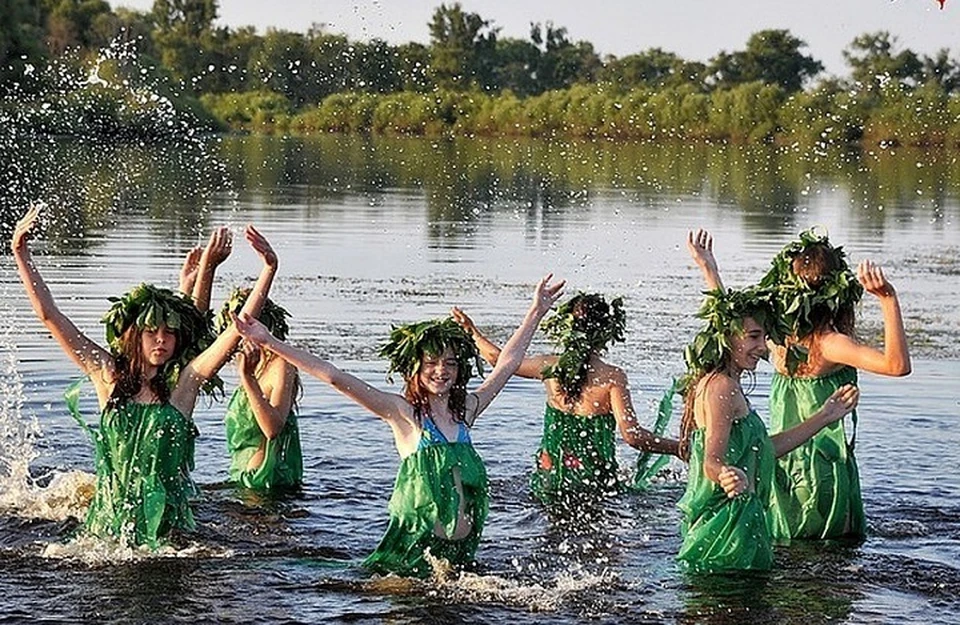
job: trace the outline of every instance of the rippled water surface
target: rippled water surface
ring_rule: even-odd
[[[681,347],[693,335],[701,282],[683,247],[687,229],[710,228],[727,284],[744,285],[762,275],[771,257],[801,229],[821,223],[854,261],[869,257],[883,265],[900,293],[914,361],[914,374],[900,380],[864,375],[858,448],[870,534],[864,545],[801,543],[778,551],[775,572],[765,576],[690,580],[674,564],[685,469],[675,462],[656,488],[568,516],[549,514],[531,500],[525,487],[540,432],[544,398],[538,383],[513,380],[476,426],[472,436],[491,473],[491,511],[474,574],[430,583],[372,579],[355,564],[374,547],[387,522],[386,505],[398,462],[388,427],[312,379],[305,380],[300,412],[306,484],[301,496],[278,501],[257,500],[222,485],[227,471],[222,404],[201,404],[194,416],[201,430],[194,476],[204,492],[196,507],[200,530],[161,554],[144,556],[70,540],[92,463],[92,447],[67,414],[61,392],[77,373],[32,314],[8,254],[2,257],[3,314],[9,319],[0,343],[3,373],[0,462],[0,620],[228,622],[533,622],[833,623],[960,622],[960,497],[958,416],[960,412],[960,293],[960,168],[954,153],[800,154],[787,149],[593,143],[457,141],[328,137],[310,141],[240,138],[138,148],[36,142],[16,158],[21,176],[2,191],[5,229],[31,198],[50,201],[45,236],[35,244],[37,262],[63,309],[83,330],[100,339],[106,299],[143,280],[174,286],[181,257],[215,225],[255,223],[273,241],[282,261],[272,296],[293,313],[291,340],[375,384],[388,387],[376,349],[394,323],[442,315],[453,305],[461,306],[494,337],[503,340],[520,320],[536,279],[551,271],[568,280],[570,288],[625,295],[629,338],[609,353],[630,375],[638,408],[648,424],[661,392],[682,369]],[[213,301],[258,272],[255,256],[240,243],[219,274]],[[858,329],[867,341],[881,341],[879,306],[867,295]],[[770,368],[762,363],[752,394],[764,413]],[[628,470],[636,454],[622,445],[621,464]],[[83,401],[92,421],[96,411],[92,391]]]

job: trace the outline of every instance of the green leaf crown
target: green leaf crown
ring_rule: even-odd
[[[267,298],[258,317],[259,321],[264,325],[273,336],[282,341],[286,340],[289,332],[289,326],[286,319],[291,316],[288,311],[271,300]],[[252,288],[236,288],[231,293],[214,319],[213,326],[217,336],[226,330],[232,322],[230,313],[239,314],[252,291]]]
[[[465,386],[475,370],[479,376],[483,371],[480,354],[472,339],[453,319],[448,317],[392,327],[388,342],[379,351],[380,356],[388,359],[390,364],[387,374],[388,381],[393,382],[393,373],[399,373],[406,381],[418,373],[423,354],[440,355],[447,347],[451,348],[457,360],[458,368],[457,385]]]
[[[100,321],[105,325],[106,341],[114,357],[122,355],[121,339],[124,333],[133,326],[143,329],[154,329],[162,325],[178,333],[178,343],[175,353],[159,372],[171,387],[175,386],[182,369],[214,341],[208,317],[200,312],[189,297],[166,289],[142,283],[120,297],[108,298],[112,305]],[[213,394],[222,389],[222,381],[215,377],[204,385],[203,390],[209,394]]]
[[[843,309],[852,309],[862,298],[863,288],[847,263],[843,249],[831,245],[826,234],[818,232],[814,227],[800,233],[799,238],[785,246],[773,260],[771,267],[758,285],[771,291],[779,326],[783,330],[772,340],[783,346],[787,338],[804,339],[816,330],[817,318],[825,315],[832,319]],[[831,269],[814,284],[809,283],[794,271],[793,264],[795,259],[813,245],[822,245],[828,255]],[[786,366],[792,374],[807,357],[806,348],[798,344],[788,345]]]
[[[751,317],[761,325],[770,338],[782,340],[782,328],[777,319],[774,304],[774,295],[771,290],[755,286],[743,290],[721,289],[705,292],[706,297],[696,316],[707,323],[684,349],[684,357],[687,367],[687,373],[679,383],[679,391],[684,394],[701,375],[720,369],[728,361],[732,351],[729,338],[743,332],[743,318]]]
[[[560,355],[556,364],[545,368],[542,373],[547,378],[556,378],[569,400],[576,400],[586,380],[586,367],[592,352],[602,352],[612,343],[625,341],[626,318],[622,297],[615,298],[608,305],[602,295],[580,292],[569,300],[558,307],[555,313],[541,323],[541,329],[547,336],[548,340],[560,349]],[[583,307],[589,310],[578,313]]]

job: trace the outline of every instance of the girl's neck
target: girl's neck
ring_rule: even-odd
[[[437,395],[430,394],[428,398],[427,405],[428,414],[435,420],[438,418],[446,419],[450,416],[449,403],[449,394]]]

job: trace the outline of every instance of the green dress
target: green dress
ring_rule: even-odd
[[[470,443],[468,435],[454,443],[426,439],[428,431],[425,427],[418,450],[401,461],[389,505],[390,518],[386,532],[375,551],[363,561],[363,565],[376,573],[392,573],[405,576],[428,577],[433,570],[425,556],[427,549],[434,558],[444,559],[454,565],[466,565],[473,561],[488,511],[488,480],[483,462]],[[453,541],[437,536],[436,530],[438,523],[448,536],[453,534],[457,524],[460,499],[455,484],[454,471],[459,471],[467,515],[472,518],[472,530],[465,539]]]
[[[549,503],[566,496],[593,496],[615,493],[619,490],[618,467],[616,456],[616,420],[612,414],[585,416],[566,413],[547,404],[545,412],[543,433],[540,446],[536,454],[534,472],[531,478],[531,487],[533,495],[542,502]]]
[[[264,491],[276,488],[295,487],[302,483],[303,469],[302,455],[297,418],[292,409],[279,435],[271,440],[267,440],[257,423],[245,391],[240,387],[233,394],[228,405],[225,419],[228,450],[231,458],[230,480],[249,489]],[[263,447],[265,453],[259,468],[247,470],[251,457]]]
[[[705,428],[695,430],[691,435],[688,484],[684,495],[677,504],[685,516],[681,522],[682,545],[677,557],[688,571],[699,573],[722,572],[732,570],[766,570],[771,567],[773,558],[771,533],[766,512],[775,464],[774,449],[764,425],[754,410],[732,423],[724,463],[743,470],[755,488],[730,500],[720,485],[709,479],[703,471],[705,450]]]
[[[99,428],[94,432],[83,420],[78,409],[79,387],[82,380],[69,388],[66,395],[68,406],[73,416],[92,437],[95,445],[96,487],[85,522],[85,530],[93,536],[118,539],[132,545],[145,545],[156,549],[162,542],[162,538],[173,529],[193,529],[195,524],[189,500],[197,491],[188,474],[193,469],[196,429],[193,422],[169,404],[145,404],[128,402],[115,408],[105,408],[101,415]]]
[[[771,511],[777,524],[785,527],[789,537],[819,539],[845,537],[863,538],[867,533],[857,464],[854,454],[856,415],[855,411],[851,416],[854,427],[853,437],[848,443],[842,421],[827,426],[807,442],[780,458],[777,466]],[[845,367],[819,378],[796,378],[774,373],[770,394],[771,430],[776,433],[792,428],[818,411],[826,400],[842,385],[857,383],[857,370],[851,367]]]

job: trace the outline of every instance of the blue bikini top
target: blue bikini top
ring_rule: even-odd
[[[422,420],[423,425],[420,438],[417,449],[420,450],[430,446],[445,444],[450,444],[450,442],[440,430],[429,416],[425,415]],[[461,443],[472,444],[470,437],[469,430],[464,423],[458,422],[458,429],[456,443]]]

